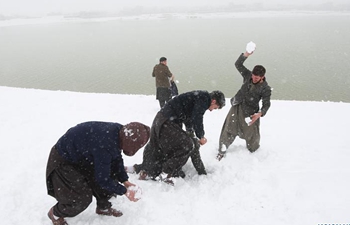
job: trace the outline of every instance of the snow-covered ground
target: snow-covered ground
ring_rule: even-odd
[[[209,175],[198,177],[190,161],[184,168],[187,178],[178,180],[175,187],[152,181],[139,181],[136,175],[130,174],[130,181],[140,186],[143,190],[142,199],[137,202],[130,202],[124,195],[112,200],[113,206],[125,213],[121,218],[106,217],[95,215],[95,201],[82,213],[74,218],[67,218],[68,224],[83,225],[89,224],[166,225],[198,224],[203,225],[265,225],[284,224],[289,225],[350,224],[349,210],[350,206],[350,148],[348,143],[350,122],[347,118],[350,113],[350,103],[314,102],[282,101],[273,100],[267,116],[261,119],[261,148],[253,154],[246,150],[244,141],[238,138],[228,150],[227,157],[219,162],[215,159],[219,135],[223,121],[230,107],[229,104],[221,110],[207,111],[204,117],[204,124],[208,143],[200,148],[201,154]],[[81,93],[0,87],[0,181],[2,193],[0,211],[1,223],[14,225],[25,224],[51,224],[46,213],[57,201],[46,194],[45,172],[48,155],[52,146],[67,129],[81,122],[94,120],[116,122],[124,124],[135,120],[150,125],[159,107],[154,96]],[[142,161],[142,149],[134,157],[124,157],[125,165],[131,165]],[[231,96],[226,96],[228,101]]]

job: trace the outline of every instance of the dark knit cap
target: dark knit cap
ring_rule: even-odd
[[[128,156],[132,156],[141,148],[148,142],[150,135],[150,127],[141,123],[137,122],[132,122],[125,125],[120,129],[119,136],[121,149],[123,150],[124,154]]]

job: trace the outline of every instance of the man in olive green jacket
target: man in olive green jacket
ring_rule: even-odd
[[[219,145],[219,152],[217,158],[219,161],[225,156],[226,150],[233,142],[237,136],[238,136],[246,141],[246,146],[250,152],[256,151],[260,146],[260,117],[265,116],[270,106],[271,89],[267,82],[265,77],[266,69],[260,65],[256,65],[252,71],[248,70],[243,64],[244,62],[253,52],[246,51],[240,55],[235,64],[237,69],[243,77],[243,84],[238,92],[231,100],[232,106],[224,122],[220,136]],[[262,105],[261,110],[259,104],[260,100],[262,100]]]
[[[173,75],[170,71],[167,65],[167,60],[164,56],[160,58],[160,63],[154,66],[153,70],[152,77],[155,77],[157,90],[156,91],[156,98],[159,102],[161,108],[163,107],[165,103],[169,101],[171,99],[170,80],[174,80],[174,76]]]

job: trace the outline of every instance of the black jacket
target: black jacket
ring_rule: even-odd
[[[271,104],[270,101],[271,93],[271,89],[267,82],[265,77],[263,83],[254,84],[251,78],[252,72],[246,68],[243,64],[247,58],[242,53],[236,61],[235,65],[237,69],[243,77],[243,84],[240,89],[231,101],[232,105],[242,104],[242,108],[246,118],[260,111],[263,117],[267,112]],[[260,110],[259,103],[262,99],[262,106]]]
[[[194,131],[197,137],[200,139],[204,136],[203,117],[206,110],[210,108],[211,100],[210,94],[206,91],[193,91],[191,92],[187,92],[179,95],[170,100],[160,111],[164,116],[167,119],[171,120],[176,123],[180,125],[185,124],[187,131]]]

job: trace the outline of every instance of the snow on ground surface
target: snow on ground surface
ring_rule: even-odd
[[[95,214],[95,200],[81,215],[66,219],[70,225],[103,224],[157,225],[206,224],[234,225],[309,224],[350,224],[349,210],[350,206],[350,156],[348,143],[350,122],[347,118],[350,113],[350,103],[283,101],[273,100],[271,108],[265,117],[261,119],[261,148],[252,155],[245,147],[245,142],[238,138],[228,150],[227,156],[219,162],[215,159],[221,126],[229,109],[229,95],[227,105],[221,110],[207,111],[204,117],[204,125],[208,143],[201,147],[201,155],[208,172],[208,176],[197,176],[190,160],[183,169],[188,176],[184,179],[178,179],[175,187],[152,181],[138,181],[137,175],[131,174],[130,180],[142,188],[142,199],[137,202],[130,202],[124,195],[111,200],[115,208],[122,210],[124,214],[121,218],[103,217]],[[150,125],[160,106],[153,96],[81,93],[0,87],[0,152],[0,181],[2,193],[0,210],[1,224],[52,224],[47,215],[48,209],[57,202],[46,194],[45,172],[47,160],[51,147],[71,127],[86,121],[104,121],[126,123],[136,121]],[[142,149],[133,157],[124,156],[125,165],[131,165],[142,162]]]

